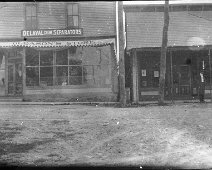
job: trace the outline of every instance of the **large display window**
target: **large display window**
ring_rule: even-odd
[[[110,69],[111,65],[110,61],[111,55],[111,50],[110,46],[103,46],[101,47],[71,47],[67,49],[51,50],[37,50],[30,48],[26,48],[26,86],[29,87],[59,86],[84,85],[92,87],[102,87],[111,84],[111,76]]]

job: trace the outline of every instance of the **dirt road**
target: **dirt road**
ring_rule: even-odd
[[[212,131],[212,104],[187,104],[189,105],[139,107],[135,108],[120,108],[93,106],[68,105],[54,106],[17,106],[1,105],[0,114],[0,150],[1,162],[6,162],[10,164],[27,165],[58,165],[83,164],[87,163],[93,165],[123,165],[176,166],[186,168],[207,168],[212,167],[212,141],[211,137]]]

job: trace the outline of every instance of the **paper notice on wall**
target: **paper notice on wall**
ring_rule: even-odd
[[[159,77],[159,71],[154,71],[154,77]]]
[[[143,69],[141,70],[142,76],[146,76],[146,70]]]

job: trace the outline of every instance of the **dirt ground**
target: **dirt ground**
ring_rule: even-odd
[[[185,168],[212,168],[212,141],[211,137],[212,131],[212,104],[180,104],[169,106],[152,106],[124,108],[106,107],[101,106],[69,105],[42,105],[38,106],[28,105],[0,105],[0,162],[9,164],[46,166],[62,165],[78,165],[82,164],[97,165],[119,165],[123,166],[127,165],[150,166],[169,166]]]

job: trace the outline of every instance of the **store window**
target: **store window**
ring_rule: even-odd
[[[44,87],[45,86],[57,86],[80,85],[86,85],[90,87],[100,87],[111,84],[110,65],[110,54],[111,56],[110,46],[106,46],[104,47],[72,47],[68,49],[61,50],[55,51],[39,51],[27,48],[26,53],[26,85],[29,87],[40,86]]]
[[[142,89],[149,88],[157,88],[159,87],[159,83],[160,67],[160,51],[146,51],[144,52],[138,52],[138,54],[136,55],[140,56],[139,60],[140,68],[140,82]]]
[[[68,4],[67,7],[67,26],[70,27],[79,27],[79,5],[75,3],[73,4]]]
[[[44,86],[52,86],[53,84],[53,51],[41,51],[40,54],[40,84]]]
[[[28,5],[30,4],[26,5],[25,8],[25,28],[28,29],[37,29],[37,6],[33,4]]]

